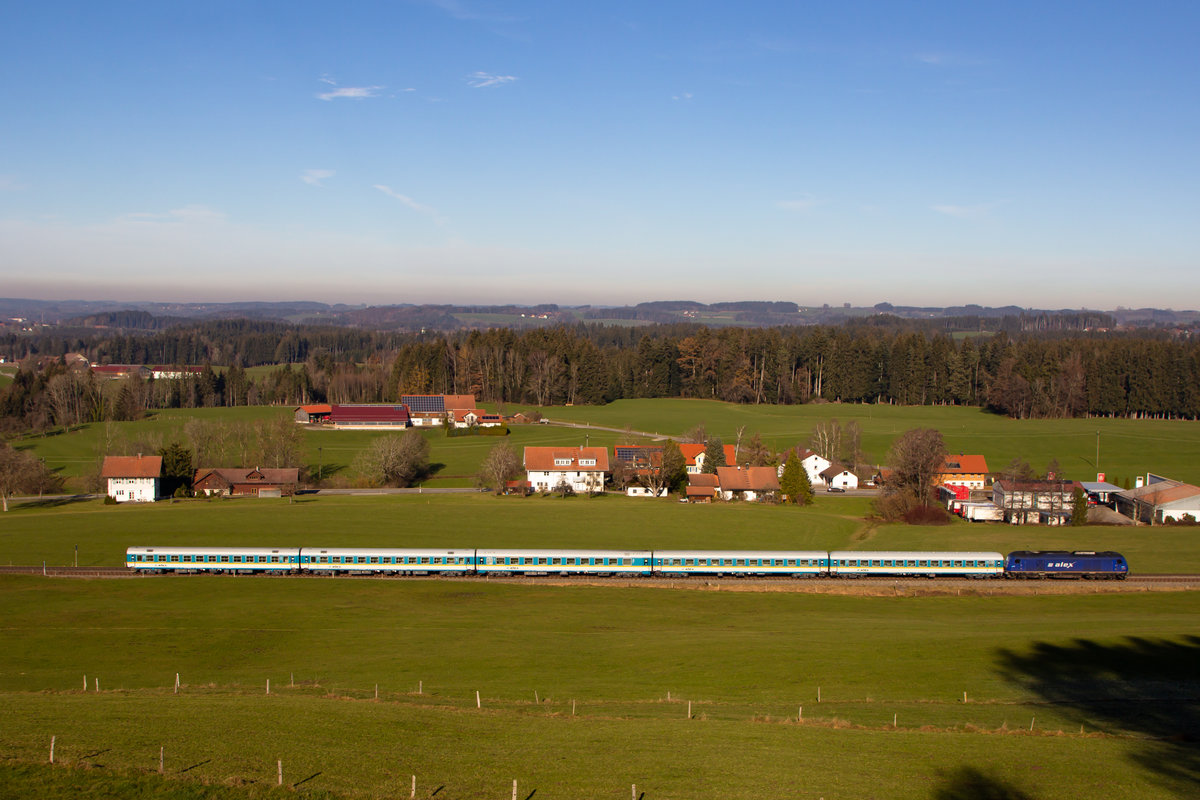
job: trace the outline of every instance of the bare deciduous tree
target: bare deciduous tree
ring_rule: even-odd
[[[498,494],[503,492],[508,481],[512,480],[521,473],[522,467],[520,460],[513,448],[506,442],[502,441],[492,448],[482,462],[477,477],[480,485],[491,489]]]
[[[411,429],[401,434],[392,434],[379,437],[355,459],[355,468],[367,481],[375,485],[406,487],[418,480],[428,471],[430,447],[428,440],[417,430]]]
[[[53,473],[46,468],[42,461],[30,453],[17,450],[6,444],[0,442],[0,502],[4,512],[8,511],[8,497],[18,491],[40,493],[55,490],[61,483]]]
[[[887,517],[901,516],[915,506],[930,506],[935,475],[941,470],[945,460],[946,450],[942,435],[935,429],[922,428],[907,431],[894,442],[888,459],[892,472],[884,487],[878,508]]]

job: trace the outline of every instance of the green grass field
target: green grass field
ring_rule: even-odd
[[[776,451],[806,442],[817,423],[834,418],[844,423],[856,420],[862,431],[862,447],[873,462],[883,461],[895,437],[913,427],[933,427],[941,431],[951,452],[983,453],[993,471],[1003,470],[1013,458],[1022,458],[1041,471],[1055,457],[1068,477],[1091,481],[1099,470],[1112,482],[1151,472],[1200,483],[1200,424],[1189,421],[1124,420],[1012,420],[965,407],[910,407],[826,404],[799,406],[746,406],[709,401],[664,399],[619,401],[602,407],[579,406],[544,409],[550,419],[678,437],[699,423],[730,445],[743,425],[746,440],[756,432]],[[292,408],[253,407],[224,409],[162,410],[139,422],[84,425],[67,433],[18,440],[15,445],[30,449],[66,478],[69,488],[79,489],[84,475],[95,469],[110,431],[130,441],[154,440],[166,443],[181,437],[184,423],[191,417],[239,421],[291,416]],[[483,456],[497,441],[491,437],[448,438],[436,431],[428,431],[435,469],[426,486],[471,486]],[[305,464],[313,474],[320,468],[337,480],[353,482],[353,458],[380,433],[368,431],[306,431]],[[544,425],[515,425],[507,441],[518,450],[529,445],[613,445],[622,433]],[[1100,470],[1094,469],[1099,430]],[[519,407],[505,407],[508,414]]]
[[[631,549],[979,549],[1006,553],[1020,549],[1116,549],[1126,555],[1135,573],[1200,572],[1200,554],[1195,529],[1186,527],[1066,527],[1020,526],[956,521],[944,526],[883,525],[863,520],[870,504],[868,498],[819,496],[813,506],[802,508],[739,503],[700,505],[618,496],[560,498],[552,497],[495,497],[489,494],[372,496],[303,495],[294,499],[187,500],[135,506],[108,506],[99,501],[18,505],[0,519],[0,564],[72,564],[78,544],[80,565],[119,566],[130,545],[439,547],[470,548],[548,546],[570,548]]]
[[[56,736],[57,758],[69,765],[97,761],[110,770],[155,770],[160,746],[168,753],[171,780],[272,783],[281,758],[289,784],[316,775],[305,787],[349,796],[394,797],[417,774],[422,797],[443,785],[448,798],[507,797],[516,778],[523,797],[624,797],[634,783],[650,797],[931,797],[975,769],[1039,798],[1068,797],[1085,785],[1092,797],[1186,797],[1186,784],[1151,766],[1187,746],[1154,740],[1163,721],[1110,706],[1052,702],[1053,688],[1030,688],[1025,656],[1041,643],[1062,644],[1059,669],[1083,672],[1074,642],[1126,693],[1162,693],[1183,726],[1196,697],[1195,645],[1180,637],[1195,633],[1200,596],[1195,593],[1048,597],[882,598],[466,583],[206,577],[94,582],[0,577],[7,643],[0,655],[0,748],[17,763],[45,760],[50,736]],[[1182,648],[1187,660],[1173,667],[1130,661],[1132,643]]]
[[[664,399],[660,400],[621,400],[602,407],[578,406],[543,410],[549,418],[621,429],[631,424],[635,429],[677,436],[698,423],[732,445],[739,427],[744,426],[746,439],[757,432],[775,450],[806,442],[817,423],[835,418],[844,424],[855,420],[862,430],[862,448],[876,464],[885,458],[893,440],[906,430],[922,427],[939,429],[950,452],[982,453],[993,471],[1003,470],[1014,457],[1024,459],[1040,472],[1055,457],[1068,477],[1094,481],[1096,471],[1105,472],[1110,481],[1152,472],[1200,483],[1200,422],[1185,421],[1106,419],[1013,420],[969,407],[911,407],[846,404],[818,404],[794,406],[741,405],[699,400]],[[1100,449],[1099,470],[1095,469],[1098,431]]]

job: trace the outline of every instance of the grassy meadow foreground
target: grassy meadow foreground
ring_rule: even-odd
[[[1167,592],[1046,596],[845,596],[599,586],[522,585],[499,580],[441,581],[209,576],[92,581],[4,575],[0,581],[5,647],[0,649],[0,792],[10,795],[191,797],[194,786],[213,796],[407,797],[416,774],[419,797],[509,798],[516,779],[521,798],[629,797],[632,786],[649,798],[922,798],[1103,796],[1107,798],[1188,797],[1200,776],[1193,736],[1200,725],[1200,592]],[[0,563],[70,563],[78,543],[81,564],[118,565],[128,544],[463,546],[667,547],[836,548],[977,547],[1005,551],[1027,546],[1121,548],[1139,571],[1198,571],[1193,530],[1182,528],[1039,529],[960,523],[931,529],[866,523],[867,499],[823,496],[809,509],[732,504],[703,507],[625,498],[503,498],[474,494],[178,502],[139,507],[107,507],[97,501],[21,507],[0,518]],[[284,764],[285,789],[274,788],[278,760]],[[53,735],[58,767],[45,765]],[[166,776],[156,775],[162,747]]]
[[[1169,737],[1196,723],[1199,593],[1040,597],[852,597],[463,582],[197,577],[88,582],[9,576],[0,579],[6,646],[0,654],[0,746],[13,764],[46,761],[51,735],[62,765],[104,765],[90,775],[156,770],[163,747],[169,781],[272,785],[281,759],[287,785],[353,797],[396,797],[418,779],[420,797],[509,797],[514,778],[523,797],[627,797],[633,784],[650,797],[927,798],[963,782],[1016,788],[1037,799],[1086,794],[1111,798],[1184,797],[1196,776],[1192,745]]]

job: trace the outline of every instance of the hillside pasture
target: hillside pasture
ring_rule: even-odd
[[[553,425],[513,425],[507,440],[519,453],[524,446],[614,445],[628,429],[647,435],[635,437],[647,443],[681,435],[699,424],[731,445],[742,427],[745,441],[757,432],[774,451],[808,443],[816,425],[835,418],[842,423],[856,422],[862,431],[862,447],[868,463],[882,463],[895,437],[912,428],[931,427],[941,431],[950,452],[983,453],[993,473],[1002,471],[1014,459],[1024,459],[1039,473],[1055,458],[1067,478],[1093,481],[1098,470],[1114,483],[1152,472],[1190,482],[1200,482],[1200,422],[1173,420],[1084,419],[1066,420],[1013,420],[963,406],[913,407],[829,403],[793,406],[742,405],[700,400],[622,400],[603,406],[577,406],[540,409],[549,419],[593,428]],[[237,408],[161,410],[138,422],[87,424],[64,433],[18,440],[15,445],[30,449],[66,478],[70,488],[79,488],[84,475],[95,471],[110,438],[168,442],[181,437],[184,423],[192,417],[233,421],[291,418],[291,407],[241,407]],[[358,480],[351,467],[354,457],[384,432],[305,429],[305,465],[310,475],[320,468],[337,482],[353,485]],[[493,437],[446,437],[437,428],[423,433],[431,441],[434,470],[425,486],[463,487],[472,485],[484,454],[499,441]],[[506,405],[504,413],[533,409]],[[1100,470],[1095,469],[1098,442]]]

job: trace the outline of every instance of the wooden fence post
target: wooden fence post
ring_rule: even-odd
[[[278,759],[277,764],[277,785],[282,786],[283,784],[283,780],[282,761]]]
[[[49,764],[54,764],[54,755],[56,740],[56,736],[52,735],[50,746]]]
[[[481,708],[481,703],[480,694],[478,690],[476,692],[477,708]]]
[[[165,760],[165,747],[160,745],[160,756],[159,767],[158,771],[160,775],[164,774]]]

